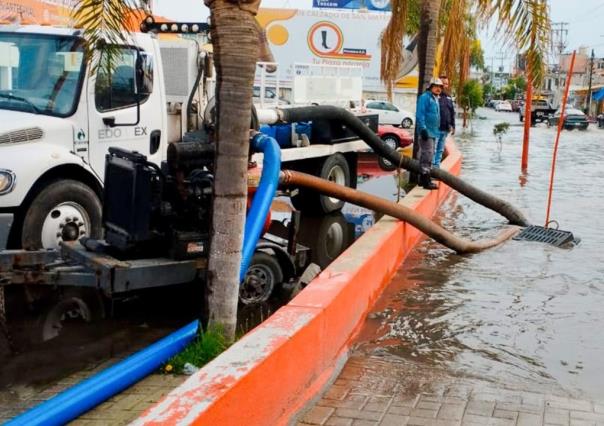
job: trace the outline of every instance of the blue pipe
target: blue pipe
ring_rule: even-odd
[[[25,426],[46,425],[62,425],[74,419],[150,374],[157,369],[167,360],[184,349],[186,345],[196,337],[199,329],[199,322],[196,320],[140,351],[68,389],[11,420],[5,424],[10,426],[21,425]]]
[[[243,282],[255,251],[256,246],[260,236],[278,186],[279,177],[281,165],[281,153],[280,148],[275,139],[266,135],[259,133],[252,138],[251,145],[253,150],[264,154],[262,174],[260,180],[259,185],[254,196],[251,207],[246,217],[240,274],[240,283]]]
[[[199,327],[199,321],[193,322],[118,363],[68,389],[11,420],[6,425],[11,426],[62,425],[74,419],[152,373],[170,358],[184,349],[186,345],[196,337]],[[244,278],[252,258],[277,188],[281,162],[279,145],[274,139],[265,135],[259,134],[252,139],[252,149],[264,153],[263,169],[261,179],[246,220],[240,276],[240,282]]]

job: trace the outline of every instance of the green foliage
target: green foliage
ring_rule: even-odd
[[[484,59],[484,51],[481,46],[481,43],[479,39],[476,39],[472,41],[470,48],[470,65],[480,70],[484,70],[485,66]]]
[[[517,95],[524,93],[526,89],[527,82],[523,76],[519,76],[509,80],[507,85],[502,89],[502,94],[504,99],[515,99]]]
[[[408,8],[406,26],[406,34],[410,35],[414,35],[418,33],[419,29],[420,22],[421,0],[408,0]]]
[[[503,122],[496,124],[493,129],[493,134],[497,136],[500,136],[507,133],[508,130],[510,125],[508,122]]]
[[[75,27],[83,29],[84,48],[86,55],[89,60],[93,58],[93,53],[95,49],[102,47],[106,58],[102,66],[106,68],[108,72],[115,68],[115,62],[119,51],[116,45],[132,44],[129,31],[125,29],[125,18],[131,14],[132,10],[143,9],[147,6],[146,0],[77,0],[72,12],[72,16],[75,22]],[[96,64],[91,68],[91,72],[95,71]]]
[[[490,83],[485,83],[483,87],[483,96],[486,98],[490,98],[494,95],[495,91],[495,87]]]
[[[473,113],[476,109],[476,108],[483,104],[483,88],[481,84],[476,80],[469,80],[463,85],[462,92],[460,98],[460,105],[466,110],[471,110]]]
[[[197,338],[180,353],[171,358],[164,366],[163,370],[166,372],[171,372],[179,374],[182,373],[185,364],[189,363],[197,367],[201,367],[209,362],[229,347],[228,341],[224,334],[222,327],[217,325],[210,326],[206,332],[200,332]]]

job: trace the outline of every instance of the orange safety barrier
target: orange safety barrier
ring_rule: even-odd
[[[345,363],[350,346],[359,332],[366,315],[403,261],[424,235],[406,223],[384,217],[342,254],[298,295],[289,303],[170,393],[133,423],[137,425],[182,424],[221,425],[285,425],[318,394]],[[438,190],[428,191],[418,188],[410,192],[401,202],[430,218],[452,190],[441,182]],[[447,156],[440,166],[457,176],[461,168],[461,154],[450,140],[447,144]]]

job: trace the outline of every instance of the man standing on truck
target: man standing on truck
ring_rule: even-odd
[[[455,111],[453,101],[448,91],[449,87],[449,81],[447,76],[443,75],[439,77],[443,84],[443,90],[439,97],[440,117],[440,128],[438,140],[436,141],[435,152],[433,162],[433,166],[439,168],[441,162],[447,136],[455,134]]]
[[[420,175],[419,183],[423,188],[431,190],[437,189],[439,187],[431,180],[430,173],[434,155],[434,148],[435,140],[440,136],[440,110],[438,98],[442,91],[443,87],[443,83],[440,79],[436,78],[431,80],[429,88],[418,98],[416,117],[416,125],[419,131],[419,151]]]

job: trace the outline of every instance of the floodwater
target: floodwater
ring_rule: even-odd
[[[427,239],[407,259],[370,314],[361,335],[358,351],[365,354],[393,356],[434,367],[445,368],[450,374],[478,378],[543,391],[547,389],[560,390],[573,396],[597,400],[604,398],[604,334],[604,215],[604,131],[593,125],[586,131],[562,131],[558,157],[551,217],[559,223],[561,229],[571,231],[582,240],[579,245],[564,249],[533,242],[510,241],[497,248],[478,254],[460,256]],[[474,135],[457,135],[457,143],[464,156],[462,177],[480,187],[509,201],[522,210],[533,224],[544,224],[555,130],[539,125],[532,129],[528,174],[520,175],[522,131],[516,114],[478,110],[487,119],[474,121]],[[467,238],[478,239],[494,235],[505,226],[505,219],[462,196],[453,194],[441,208],[437,220],[448,229]],[[494,124],[508,120],[512,125],[499,145],[492,133]]]

